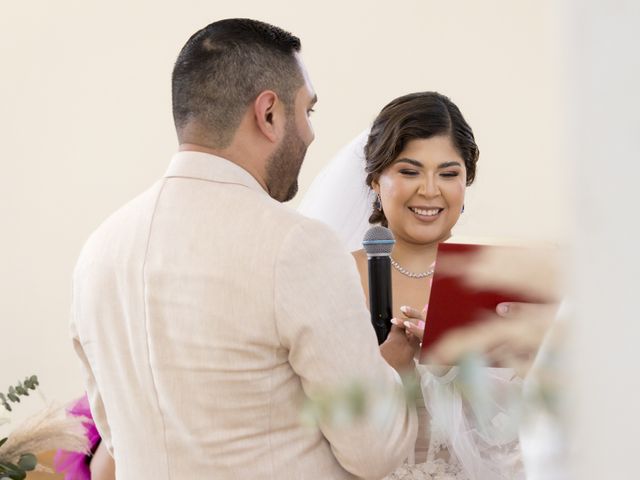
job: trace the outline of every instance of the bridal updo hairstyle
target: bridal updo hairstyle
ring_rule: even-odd
[[[471,185],[475,178],[476,164],[480,153],[471,128],[465,120],[457,106],[447,97],[436,92],[418,92],[396,98],[384,107],[374,121],[365,147],[366,169],[367,174],[366,183],[370,187],[386,168],[391,165],[410,140],[425,139],[446,134],[450,137],[454,147],[463,159],[466,169],[466,186]],[[380,224],[387,227],[388,223],[383,211],[375,208],[368,221],[372,224]]]

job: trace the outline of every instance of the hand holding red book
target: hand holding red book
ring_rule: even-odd
[[[557,270],[553,255],[550,251],[525,247],[444,243],[439,246],[421,353],[421,363],[455,364],[463,354],[472,352],[488,354],[490,360],[498,360],[513,357],[530,357],[536,350],[554,314],[557,295]],[[498,305],[512,307],[507,313],[496,310]]]

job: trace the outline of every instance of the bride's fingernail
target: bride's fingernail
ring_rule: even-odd
[[[419,329],[424,329],[425,327],[425,321],[421,320],[420,320],[417,325]]]
[[[509,306],[510,307],[508,303],[502,303],[498,305],[497,310],[498,314],[503,315],[507,314],[509,310]]]
[[[392,324],[397,326],[398,324],[399,326],[399,323],[397,319],[393,318],[390,321]]]
[[[405,306],[401,306],[400,309],[403,313],[407,313],[409,307]]]
[[[408,328],[412,327],[414,325],[411,322],[407,321],[405,321],[404,324],[405,327]]]

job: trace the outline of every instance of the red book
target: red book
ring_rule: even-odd
[[[495,313],[496,306],[503,302],[537,302],[532,298],[526,298],[507,292],[490,289],[479,289],[473,288],[466,284],[464,280],[470,262],[460,262],[460,256],[472,256],[484,249],[510,249],[523,247],[466,244],[458,243],[441,243],[438,248],[428,308],[421,354],[422,363],[430,347],[446,333],[454,329],[467,326],[482,319],[488,313]],[[449,272],[445,275],[442,271],[444,265],[445,270],[449,271],[453,255],[457,258],[455,274]]]

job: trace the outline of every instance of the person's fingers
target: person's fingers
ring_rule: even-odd
[[[391,329],[394,330],[394,329],[402,331],[406,330],[405,329],[404,320],[398,319],[394,317],[390,321],[392,325]]]
[[[437,363],[447,365],[457,364],[465,354],[474,353],[484,355],[489,363],[495,366],[516,366],[520,370],[528,365],[540,346],[546,332],[546,321],[538,316],[532,317],[528,315],[541,312],[537,308],[530,309],[528,304],[519,304],[518,307],[523,306],[520,317],[514,318],[507,318],[496,315],[489,315],[486,319],[471,326],[457,329],[447,334],[431,347],[427,358],[430,363]],[[515,315],[517,311],[515,306],[511,313]]]
[[[504,302],[496,305],[496,313],[500,316],[504,318],[518,318],[524,315],[528,315],[533,310],[540,308],[540,304],[531,304],[516,302]]]
[[[484,320],[470,326],[456,329],[446,334],[434,345],[430,348],[429,357],[435,362],[441,362],[446,365],[456,364],[465,354],[472,353],[482,354],[504,343],[509,341],[512,334],[512,328],[509,327],[509,321],[493,315],[493,317],[489,316]]]
[[[525,322],[532,322],[543,327],[551,323],[557,312],[558,305],[554,304],[521,303],[517,302],[504,302],[497,305],[495,310],[497,315],[505,320]]]
[[[417,339],[418,342],[421,342],[424,334],[426,312],[414,308],[409,306],[401,306],[400,309],[403,314],[406,318],[402,323],[405,329],[408,339]]]
[[[412,323],[417,323],[417,321],[424,321],[425,317],[425,312],[422,311],[409,306],[401,306],[400,309],[403,314],[408,318],[406,319],[417,320]]]
[[[563,285],[561,265],[561,251],[557,249],[534,247],[527,248],[509,247],[499,247],[501,248],[487,247],[478,252],[448,255],[438,262],[438,273],[447,276],[464,276],[464,281],[469,287],[481,290],[492,289],[504,290],[514,294],[531,296],[549,301],[557,300],[561,295]]]
[[[421,320],[416,324],[408,320],[404,322],[404,326],[406,330],[420,341],[422,341],[425,329],[425,322]]]

